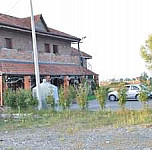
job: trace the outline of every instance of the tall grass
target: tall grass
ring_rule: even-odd
[[[0,122],[0,130],[16,129],[21,128],[42,127],[51,127],[56,129],[65,131],[73,129],[79,130],[83,129],[87,129],[100,128],[100,127],[110,125],[115,127],[122,126],[134,125],[143,124],[152,124],[152,111],[148,109],[144,109],[146,110],[135,111],[131,110],[122,110],[115,112],[103,110],[95,112],[89,111],[77,111],[65,110],[60,112],[56,112],[49,110],[35,111],[37,110],[31,111],[26,111],[26,113],[21,113],[20,117],[17,119],[9,118],[1,119]]]
[[[125,103],[125,97],[126,91],[121,91],[122,101],[121,107],[122,105],[123,109],[115,112],[112,111],[102,110],[94,112],[87,110],[88,104],[87,95],[88,97],[88,91],[86,87],[82,83],[75,93],[74,89],[70,90],[69,89],[65,91],[64,88],[61,88],[59,93],[60,101],[60,105],[64,108],[69,108],[72,101],[76,96],[78,105],[84,110],[78,110],[76,111],[68,109],[64,109],[60,112],[52,111],[52,109],[38,111],[35,109],[27,107],[35,105],[35,103],[31,103],[30,99],[31,97],[31,93],[27,93],[27,91],[19,91],[18,95],[10,91],[10,93],[6,93],[6,101],[5,101],[8,106],[12,105],[15,110],[7,112],[6,113],[10,115],[4,119],[0,119],[0,130],[16,129],[20,128],[43,127],[52,127],[58,130],[68,131],[73,133],[75,130],[99,128],[106,125],[116,126],[116,127],[120,126],[124,126],[142,124],[152,124],[152,110],[146,108],[138,111],[134,110],[126,110],[124,107]],[[101,89],[95,92],[97,97],[101,102],[101,107],[104,108],[105,103],[105,99],[107,95],[107,88]],[[19,106],[23,106],[18,117],[14,119],[12,114],[16,113]],[[53,108],[54,105],[52,97],[48,97],[48,100],[51,104]],[[22,100],[26,102],[27,103],[22,103],[21,99]],[[102,95],[102,97],[99,96]]]

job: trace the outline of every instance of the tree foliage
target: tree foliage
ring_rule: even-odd
[[[78,88],[77,91],[76,95],[76,99],[78,104],[81,108],[82,110],[83,108],[83,110],[88,108],[88,99],[87,98],[88,94],[88,90],[86,85],[81,83]]]
[[[125,107],[127,95],[127,91],[126,87],[122,84],[120,84],[120,86],[118,90],[118,99],[119,99],[118,103],[123,110]]]
[[[144,104],[144,108],[147,106],[148,102],[148,92],[143,90],[139,92],[139,100]]]
[[[65,87],[61,86],[59,90],[59,99],[60,107],[61,105],[63,109],[71,108],[70,107],[71,103],[75,100],[76,96],[76,91],[74,87],[72,86]]]
[[[143,58],[147,65],[148,70],[149,69],[152,69],[152,33],[151,36],[150,34],[148,38],[145,42],[145,43],[144,47],[143,44],[140,49],[140,54],[142,58]]]
[[[104,86],[100,86],[95,92],[95,94],[96,98],[100,105],[101,109],[104,109],[105,107],[106,102],[109,89],[109,87]]]
[[[143,72],[140,77],[140,82],[145,85],[148,85],[148,76],[146,72]]]

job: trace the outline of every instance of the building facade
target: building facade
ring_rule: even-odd
[[[41,80],[44,78],[50,79],[51,83],[57,86],[59,86],[68,82],[68,84],[74,84],[76,80],[77,82],[81,82],[82,78],[86,78],[91,81],[98,83],[98,75],[87,68],[87,60],[93,58],[89,54],[79,51],[79,44],[81,39],[63,32],[53,29],[48,27],[42,15],[37,15],[34,17],[35,21],[36,33],[38,52],[38,56],[40,72],[40,76]],[[11,16],[0,14],[0,105],[3,106],[3,92],[8,88],[15,89],[19,88],[32,89],[35,85],[35,76],[33,56],[33,51],[31,31],[31,24],[30,17],[24,18],[18,18]],[[71,47],[71,43],[78,43],[78,49]]]

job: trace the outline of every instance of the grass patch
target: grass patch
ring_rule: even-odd
[[[95,100],[96,99],[95,95],[88,95],[87,98],[87,100],[92,101],[90,100]]]
[[[118,127],[119,126],[137,125],[140,124],[152,124],[152,111],[148,109],[144,110],[137,111],[133,110],[121,110],[116,112],[108,111],[99,111],[95,112],[89,111],[75,111],[67,110],[60,112],[54,112],[50,110],[36,111],[28,112],[20,114],[20,118],[18,119],[10,119],[12,118],[6,119],[1,119],[0,122],[0,130],[13,130],[21,128],[30,128],[49,127],[62,131],[66,131],[73,134],[74,133],[78,130],[84,129],[88,129],[99,128],[103,126],[110,125]]]

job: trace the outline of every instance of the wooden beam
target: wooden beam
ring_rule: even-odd
[[[28,90],[31,89],[31,76],[24,76],[24,89]]]

